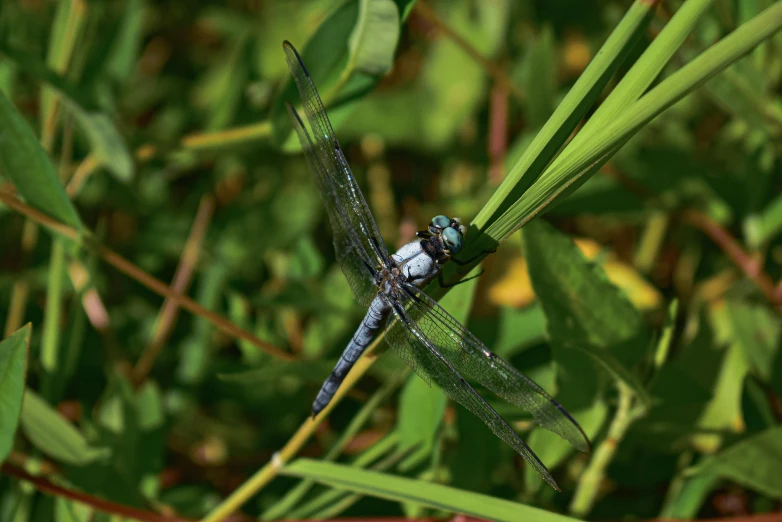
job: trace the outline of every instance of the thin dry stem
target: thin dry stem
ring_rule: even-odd
[[[112,250],[98,243],[93,239],[86,237],[81,238],[77,231],[42,212],[20,201],[13,195],[0,191],[0,202],[37,223],[46,227],[64,237],[77,241],[81,239],[84,245],[91,248],[107,263],[151,290],[165,297],[169,298],[192,313],[205,318],[217,328],[233,337],[248,341],[269,355],[282,360],[294,360],[293,355],[259,338],[253,334],[239,327],[228,319],[205,308],[186,296],[179,294],[161,281],[148,274]]]
[[[192,280],[199,257],[201,246],[215,207],[214,196],[207,194],[202,197],[180,260],[172,281],[171,287],[173,291],[180,295],[185,294]],[[151,342],[145,349],[132,371],[132,380],[137,385],[141,384],[150,372],[157,357],[166,343],[175,324],[179,311],[179,306],[174,300],[167,298],[164,302],[157,319],[155,328]]]
[[[770,276],[764,271],[760,262],[743,249],[739,242],[724,228],[706,214],[696,211],[689,210],[681,213],[681,217],[684,222],[704,232],[731,260],[744,274],[751,281],[757,286],[772,305],[773,311],[782,317],[782,295],[776,291],[774,283]]]
[[[0,469],[5,474],[27,482],[39,491],[53,496],[65,498],[88,506],[95,510],[125,518],[125,517],[146,522],[191,522],[191,519],[175,516],[168,516],[109,501],[101,498],[55,484],[44,478],[35,476],[6,462]]]

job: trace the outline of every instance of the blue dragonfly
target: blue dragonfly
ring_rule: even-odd
[[[453,399],[467,408],[516,451],[555,489],[560,489],[546,467],[506,421],[481,397],[465,378],[470,378],[509,402],[528,411],[539,425],[561,436],[582,452],[590,451],[590,443],[580,426],[567,411],[538,385],[494,353],[422,290],[437,276],[442,283],[441,267],[461,251],[466,230],[459,219],[440,215],[433,218],[425,231],[418,232],[416,240],[403,246],[393,255],[389,254],[380,232],[342,151],[315,85],[296,49],[286,40],[283,45],[289,67],[298,89],[311,133],[291,104],[287,107],[311,171],[315,174],[321,197],[326,207],[338,261],[357,301],[368,308],[366,315],[331,373],[315,398],[312,411],[314,417],[327,406],[350,370],[374,337],[385,328],[387,344],[427,383],[435,382]]]

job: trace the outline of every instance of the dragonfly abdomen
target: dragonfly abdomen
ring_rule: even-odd
[[[366,315],[336,364],[330,375],[323,384],[313,404],[313,417],[327,406],[352,367],[370,343],[378,331],[383,328],[390,313],[390,307],[378,296],[372,302]]]

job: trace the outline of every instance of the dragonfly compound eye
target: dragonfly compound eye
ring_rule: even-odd
[[[457,254],[461,250],[462,246],[462,234],[457,230],[453,228],[445,228],[442,233],[442,237],[444,241],[446,246],[451,254]]]
[[[440,229],[444,229],[450,226],[451,220],[447,216],[443,215],[438,215],[433,218],[431,222],[432,225]]]

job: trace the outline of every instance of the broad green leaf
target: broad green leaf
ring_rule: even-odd
[[[705,466],[706,472],[711,472],[776,499],[782,499],[782,449],[782,426],[776,426],[732,445],[710,460]]]
[[[299,52],[329,112],[329,117],[335,127],[339,127],[339,123],[352,109],[354,104],[349,104],[337,110],[332,105],[338,95],[346,100],[373,87],[379,78],[352,69],[349,41],[359,19],[360,11],[359,0],[348,0],[337,6],[307,42],[306,47],[300,42],[292,42]],[[285,108],[286,100],[298,108],[300,104],[295,83],[287,74],[287,85],[281,92],[270,114],[270,118],[273,122],[275,140],[280,144],[298,141],[292,136],[289,117]],[[284,56],[280,48],[280,57]]]
[[[612,375],[628,384],[641,396],[645,396],[644,389],[632,372],[644,352],[644,329],[640,314],[620,291],[609,282],[600,266],[587,261],[581,252],[570,239],[542,220],[536,220],[528,224],[523,230],[525,253],[533,286],[547,318],[547,329],[553,343],[560,346],[584,350]]]
[[[416,503],[433,508],[497,521],[516,522],[523,520],[533,520],[537,522],[571,522],[576,519],[521,504],[425,481],[417,480],[335,464],[303,459],[299,459],[282,469],[281,473],[286,475],[312,479],[329,486],[348,490],[370,496],[406,503]]]
[[[0,93],[0,149],[0,174],[11,180],[21,196],[32,206],[66,224],[79,230],[82,226],[78,214],[68,198],[55,170],[46,154],[28,124],[4,94]]]
[[[727,300],[725,304],[726,308],[726,314],[730,319],[732,327],[733,337],[740,347],[751,370],[764,382],[769,382],[771,377],[772,365],[779,348],[778,344],[782,330],[782,321],[767,306],[742,302],[734,300]]]
[[[357,70],[367,74],[379,76],[387,73],[392,68],[394,55],[400,32],[400,15],[397,4],[392,0],[359,0],[359,16],[353,31],[349,39],[350,65]]]
[[[441,150],[475,114],[484,102],[488,84],[485,70],[450,39],[442,38],[428,46],[426,60],[414,84],[409,88],[387,91],[379,90],[362,100],[341,130],[344,137],[360,137],[369,132],[381,134],[388,144],[401,144],[418,149]],[[486,56],[493,56],[502,48],[509,18],[510,2],[506,0],[495,0],[473,4],[461,2],[453,3],[439,13],[443,21],[479,52]]]
[[[35,447],[48,456],[59,462],[75,465],[85,465],[108,456],[111,452],[106,448],[98,448],[91,446],[80,432],[34,392],[28,389],[25,392],[21,416],[21,424],[25,434]]]
[[[27,324],[0,343],[0,462],[4,461],[12,449],[14,437],[19,420],[26,376],[27,362],[27,356],[32,328],[30,324]]]
[[[107,113],[92,101],[96,94],[73,84],[47,67],[35,56],[5,47],[0,46],[0,52],[17,64],[20,69],[30,74],[53,89],[60,95],[63,106],[73,114],[79,127],[84,133],[90,143],[91,149],[99,165],[104,167],[120,180],[127,181],[132,178],[134,171],[133,158],[121,134]]]

